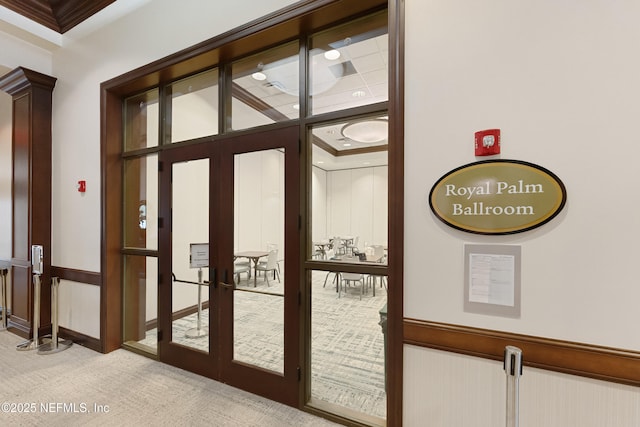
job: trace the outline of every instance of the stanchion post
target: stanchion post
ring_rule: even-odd
[[[504,368],[506,375],[506,427],[518,427],[519,421],[519,380],[522,373],[522,350],[513,346],[506,346],[504,354]]]
[[[0,330],[7,329],[8,325],[8,306],[7,287],[7,283],[6,279],[8,271],[8,269],[4,268],[0,268],[0,281],[1,279],[0,288],[0,304],[2,308],[2,321],[0,324]]]
[[[199,338],[203,337],[208,336],[208,328],[202,328],[201,322],[202,308],[202,297],[203,277],[203,273],[202,268],[198,268],[198,294],[197,317],[197,321],[196,328],[189,329],[185,333],[186,338]]]
[[[51,285],[51,314],[52,336],[51,342],[42,345],[38,347],[38,354],[49,354],[59,352],[65,350],[71,346],[73,342],[70,340],[59,340],[58,337],[58,313],[59,309],[58,305],[59,283],[60,281],[58,277],[53,277]]]
[[[41,278],[40,270],[35,270],[38,271],[33,276],[34,303],[33,324],[32,323],[33,331],[33,338],[17,345],[17,351],[24,351],[37,349],[39,345],[40,309]]]

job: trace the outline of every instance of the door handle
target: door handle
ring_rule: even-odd
[[[226,289],[235,289],[235,284],[231,284],[227,283],[228,281],[228,270],[225,269],[224,272],[223,276],[223,280],[220,282],[219,283],[220,286]]]

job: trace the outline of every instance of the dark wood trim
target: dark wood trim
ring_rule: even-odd
[[[122,258],[120,252],[123,245],[122,238],[122,202],[123,198],[122,179],[122,101],[121,97],[107,90],[103,85],[101,89],[101,198],[102,202],[101,211],[101,282],[106,285],[101,287],[100,326],[100,336],[103,352],[109,352],[121,347],[123,331],[122,324]]]
[[[388,151],[388,145],[376,145],[376,146],[357,148],[345,150],[340,150],[337,154],[338,157],[343,156],[347,156],[360,154],[364,154],[378,152]]]
[[[251,108],[263,114],[276,122],[285,121],[289,120],[288,117],[261,99],[257,97],[236,83],[232,83],[231,87],[232,89],[232,96],[245,104]]]
[[[411,319],[404,319],[404,343],[495,360],[502,360],[504,350],[507,345],[516,346],[522,350],[524,365],[537,368],[634,386],[640,386],[640,352],[587,344],[470,327]]]
[[[103,276],[101,292],[101,336],[103,351],[109,351],[121,346],[122,336],[115,326],[122,318],[122,301],[121,231],[122,175],[121,171],[122,153],[122,103],[124,98],[162,84],[200,72],[223,63],[276,45],[374,11],[390,8],[389,14],[393,29],[399,28],[396,22],[403,22],[403,1],[371,0],[303,0],[245,25],[105,82],[101,86],[101,155],[102,177],[102,248],[101,271]],[[389,229],[389,245],[394,245],[394,255],[389,257],[394,289],[389,292],[389,319],[388,327],[389,359],[395,372],[389,375],[390,381],[387,426],[398,426],[402,424],[402,293],[403,192],[395,190],[403,188],[403,86],[402,67],[394,71],[393,67],[402,66],[403,45],[404,33],[390,34],[390,38],[398,45],[391,48],[392,77],[396,81],[390,81],[390,100],[389,113],[399,115],[390,120],[390,144],[394,144],[393,153],[390,153],[390,191],[396,193],[389,201],[390,224]],[[335,117],[339,119],[344,112],[336,112],[325,115],[299,119],[301,129],[307,124]],[[377,104],[361,107],[350,113],[362,115],[381,110],[381,106]],[[113,324],[107,324],[110,318]]]
[[[102,282],[102,275],[98,272],[93,272],[73,269],[61,267],[51,266],[51,276],[60,278],[62,280],[66,280],[90,285],[101,286]]]
[[[95,338],[60,326],[59,329],[59,335],[64,339],[68,339],[81,346],[86,347],[97,352],[101,352],[102,347],[100,340]]]
[[[9,327],[28,337],[33,334],[34,305],[34,291],[31,264],[31,245],[41,245],[43,249],[43,271],[40,278],[41,287],[40,292],[39,324],[41,332],[50,330],[51,312],[50,269],[51,261],[51,191],[52,149],[51,123],[52,111],[52,94],[57,79],[22,67],[18,67],[0,78],[0,89],[12,96],[12,178],[11,182],[12,194],[11,200],[12,212],[12,246],[11,315],[9,319]]]
[[[5,0],[0,0],[1,5],[38,23],[61,34],[69,30],[115,1],[116,0],[67,0],[63,1],[55,0],[33,0],[27,1]]]
[[[334,156],[338,156],[339,154],[338,150],[334,147],[329,144],[319,137],[315,135],[311,134],[312,143],[326,152]]]
[[[388,247],[392,249],[388,251],[388,291],[386,340],[387,350],[386,363],[388,368],[387,379],[387,426],[403,426],[403,346],[404,256],[404,111],[405,16],[404,0],[389,0],[388,5],[389,61],[389,149],[388,160],[389,166]]]
[[[361,15],[365,12],[386,7],[387,0],[303,0],[205,41],[105,82],[104,84],[110,91],[123,95],[131,95],[190,74],[199,72],[218,64],[222,61],[245,56],[251,53],[263,50],[287,40],[297,39],[302,34],[315,31],[342,20]]]
[[[172,321],[178,320],[184,317],[189,316],[198,312],[198,305],[194,305],[180,310],[176,311],[172,313]],[[157,318],[155,318],[145,322],[145,332],[155,328],[159,327]],[[209,307],[209,301],[207,300],[202,302],[202,309],[206,311]]]

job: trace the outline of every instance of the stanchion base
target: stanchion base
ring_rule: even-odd
[[[70,340],[63,340],[59,339],[57,345],[51,341],[48,343],[39,346],[38,349],[37,354],[51,354],[55,353],[60,352],[69,348],[74,342]]]
[[[43,338],[39,339],[39,343],[40,342],[37,346],[33,339],[31,339],[19,344],[16,346],[16,350],[21,351],[26,351],[38,349],[41,346],[47,344],[51,342],[51,338]]]
[[[207,336],[208,336],[208,330],[207,328],[203,328],[197,329],[199,328],[192,328],[194,329],[187,330],[184,335],[188,338],[201,338]]]

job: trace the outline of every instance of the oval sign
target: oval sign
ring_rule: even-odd
[[[448,225],[457,229],[479,234],[510,234],[526,231],[540,226],[551,220],[562,210],[566,202],[566,191],[564,185],[555,174],[537,165],[517,160],[487,160],[462,166],[451,171],[438,180],[431,189],[429,200],[430,208],[438,218]]]

